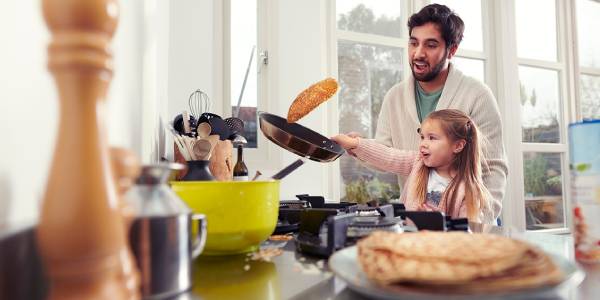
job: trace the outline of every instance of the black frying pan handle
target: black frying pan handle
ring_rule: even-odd
[[[295,170],[303,164],[304,164],[304,160],[302,159],[298,159],[280,171],[274,175],[273,174],[272,179],[279,180],[283,179],[285,177]]]

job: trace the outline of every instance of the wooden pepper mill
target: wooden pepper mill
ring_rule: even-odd
[[[118,9],[116,0],[43,0],[43,13],[52,35],[52,39],[48,49],[49,57],[49,68],[55,79],[60,100],[60,117],[58,134],[44,199],[42,205],[37,235],[39,248],[49,280],[49,299],[132,299],[122,264],[127,250],[125,225],[111,168],[105,122],[105,98],[108,85],[112,76],[112,56],[108,49],[109,42],[116,28]]]

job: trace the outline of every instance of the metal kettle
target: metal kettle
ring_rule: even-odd
[[[186,205],[169,187],[166,183],[172,171],[184,169],[184,165],[173,163],[161,163],[144,166],[135,186],[126,195],[126,199],[134,211],[134,217],[129,236],[130,244],[140,272],[141,292],[143,299],[157,299],[168,298],[190,289],[192,284],[191,276],[192,260],[202,252],[206,237],[206,220],[204,215],[192,213]]]

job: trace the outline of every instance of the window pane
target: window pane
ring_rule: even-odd
[[[398,0],[380,0],[376,1],[354,0],[336,0],[337,24],[338,29],[364,33],[368,33],[394,37],[401,37],[403,27],[406,26],[403,16],[402,7],[402,1]]]
[[[445,5],[458,14],[465,24],[464,36],[459,48],[468,50],[483,51],[482,28],[482,19],[481,0],[437,0],[432,2]]]
[[[577,8],[578,44],[579,42],[579,62],[581,66],[600,68],[600,40],[597,31],[600,26],[600,2],[588,0],[578,0],[576,4]]]
[[[402,57],[403,53],[401,49],[397,48],[370,45],[341,41],[338,44],[338,55],[339,77],[341,88],[339,95],[339,112],[340,116],[339,127],[340,132],[357,132],[366,137],[373,137],[374,135],[382,101],[385,94],[393,85],[401,81],[403,72]],[[347,193],[353,198],[351,190],[362,185],[369,190],[369,194],[373,197],[390,199],[399,197],[399,189],[396,176],[390,173],[384,174],[366,168],[359,164],[352,158],[346,155],[341,157],[340,162],[342,181],[342,195]]]
[[[251,54],[253,58],[248,75],[240,105],[239,118],[244,121],[244,135],[248,142],[247,147],[256,148],[257,129],[257,100],[258,96],[256,63],[257,59],[257,55],[253,48],[257,43],[257,4],[256,0],[231,0],[231,36],[230,47],[231,55],[230,72],[231,76],[230,81],[231,83],[230,90],[232,110],[232,115],[237,112],[238,101],[240,97],[245,76],[248,67]]]
[[[559,75],[557,71],[544,69],[520,66],[519,69],[520,91],[521,116],[523,132],[523,142],[550,143],[559,143],[560,139],[559,126],[560,126],[559,107],[560,100],[559,91]]]
[[[452,63],[457,66],[460,71],[467,75],[478,79],[483,82],[485,81],[485,76],[484,61],[479,59],[472,59],[455,56],[452,60]]]
[[[528,230],[555,228],[565,227],[564,207],[562,170],[561,165],[561,154],[557,153],[534,153],[530,152],[523,155],[524,169],[525,204],[526,226]]]
[[[580,84],[581,94],[581,114],[584,119],[600,119],[600,76],[596,76],[584,75],[582,74],[580,78],[581,80]]]
[[[557,61],[557,40],[556,11],[555,0],[530,0],[526,1],[515,1],[516,11],[516,22],[517,44],[518,57],[542,60],[553,61]]]

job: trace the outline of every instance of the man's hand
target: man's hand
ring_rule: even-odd
[[[358,137],[354,136],[352,136],[349,134],[341,134],[334,136],[330,139],[337,143],[343,148],[346,150],[350,150],[355,148],[358,146],[359,140],[358,142]]]

